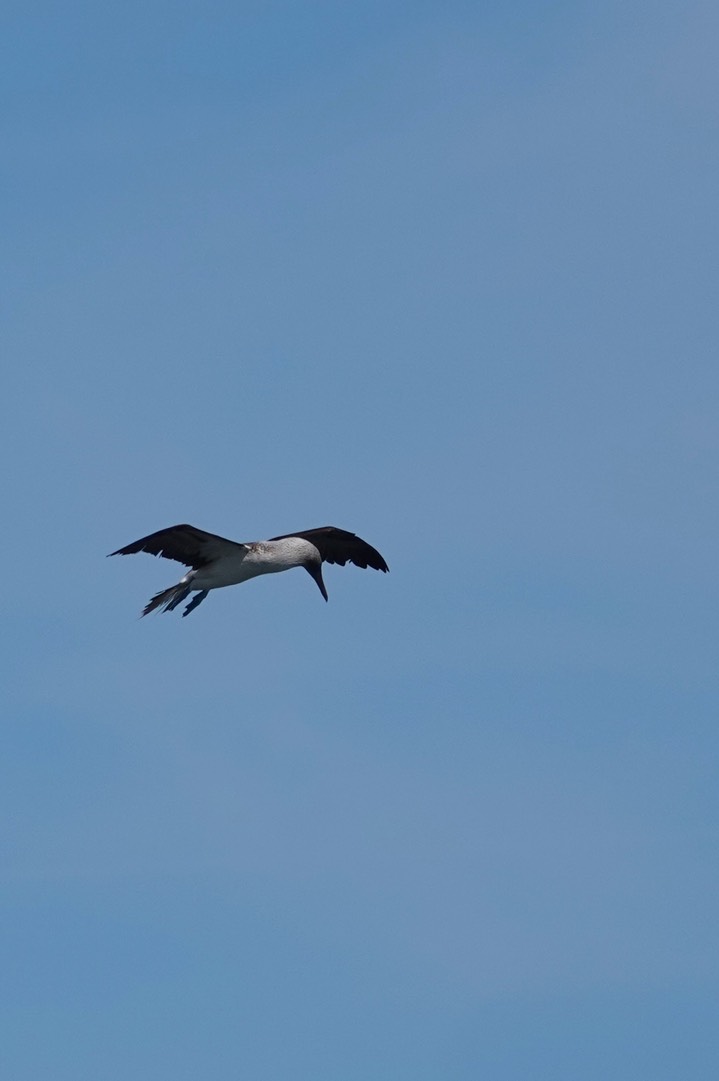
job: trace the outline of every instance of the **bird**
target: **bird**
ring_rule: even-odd
[[[127,545],[108,555],[128,555],[143,552],[179,562],[190,569],[177,584],[159,592],[151,598],[142,611],[143,617],[159,609],[169,612],[185,601],[191,592],[195,594],[182,613],[183,618],[188,615],[206,598],[211,590],[241,583],[260,575],[304,567],[315,581],[326,602],[328,597],[322,574],[322,562],[343,565],[350,563],[364,569],[369,567],[384,572],[389,570],[387,563],[378,551],[355,534],[333,526],[326,526],[273,537],[266,541],[235,542],[185,523],[160,530]]]

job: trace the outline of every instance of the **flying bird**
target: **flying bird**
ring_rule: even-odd
[[[126,555],[144,552],[179,562],[190,569],[177,584],[155,594],[143,609],[143,617],[158,609],[171,611],[183,602],[192,592],[196,593],[181,615],[186,616],[206,598],[210,590],[241,583],[260,575],[304,567],[315,581],[326,602],[328,597],[322,575],[322,562],[345,565],[349,562],[361,568],[372,568],[386,573],[389,569],[384,559],[377,550],[353,533],[331,526],[327,526],[275,537],[265,541],[235,542],[186,524],[181,524],[161,530],[118,549],[109,555]]]

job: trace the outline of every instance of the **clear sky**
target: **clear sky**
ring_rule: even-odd
[[[710,2],[280,2],[9,3],[2,14],[2,231],[3,685],[0,768],[0,1075],[10,1081],[707,1081],[718,1076],[719,455],[717,337],[718,15]],[[360,533],[386,556],[391,574],[327,567],[328,605],[305,573],[294,572],[213,593],[196,613],[136,619],[148,596],[179,578],[177,565],[145,556],[107,560],[104,555],[144,534],[183,520],[241,541],[331,523]]]

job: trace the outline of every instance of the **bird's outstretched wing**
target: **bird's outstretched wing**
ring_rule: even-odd
[[[247,552],[247,545],[229,540],[196,528],[188,524],[181,524],[158,531],[125,546],[109,555],[124,555],[144,552],[176,561],[193,569],[198,569],[217,559],[230,555],[240,549]]]
[[[368,567],[385,572],[389,570],[386,562],[377,550],[353,533],[331,526],[326,526],[305,531],[297,532],[271,538],[271,540],[278,540],[290,537],[301,537],[309,541],[317,547],[323,561],[344,566],[348,562],[364,569]]]

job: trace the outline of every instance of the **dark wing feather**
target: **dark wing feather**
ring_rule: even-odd
[[[144,552],[176,561],[193,569],[198,569],[239,548],[246,549],[246,545],[231,541],[196,528],[188,524],[180,524],[154,533],[138,540],[110,554],[113,555],[124,555]]]
[[[271,540],[285,539],[289,537],[301,537],[309,541],[317,547],[324,562],[343,565],[349,562],[363,569],[368,567],[385,572],[389,569],[384,559],[377,550],[353,533],[331,526],[326,526],[310,530],[288,534],[271,538]]]

